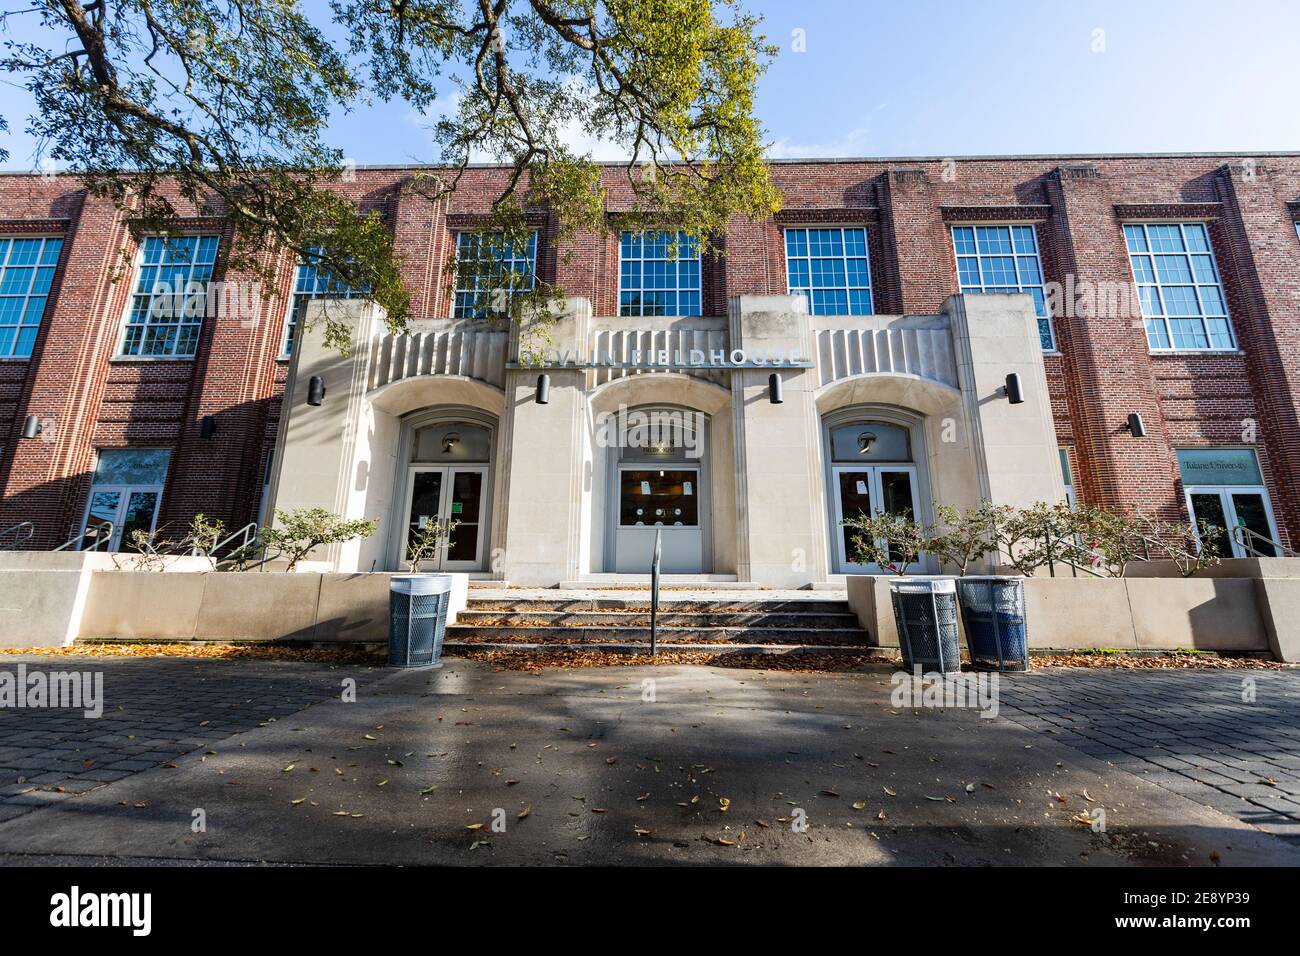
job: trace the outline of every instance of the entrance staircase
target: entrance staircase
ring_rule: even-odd
[[[657,617],[657,645],[661,651],[784,654],[790,653],[867,654],[875,651],[846,601],[833,592],[783,591],[664,590],[661,594]],[[645,653],[651,648],[650,589],[622,588],[615,590],[471,589],[468,606],[447,629],[444,646],[451,653],[463,650],[561,651],[568,650]]]

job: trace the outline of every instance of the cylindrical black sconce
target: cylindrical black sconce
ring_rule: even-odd
[[[22,439],[33,439],[39,436],[42,430],[39,418],[35,415],[28,415],[25,420],[23,429],[21,435]]]
[[[200,438],[204,440],[209,440],[213,438],[217,432],[217,423],[216,416],[212,415],[207,415],[202,418],[200,424]]]
[[[538,376],[537,383],[535,400],[537,404],[549,404],[549,399],[550,381],[549,374],[543,373]]]
[[[1135,412],[1128,415],[1126,427],[1134,438],[1143,438],[1146,434],[1144,423],[1140,414]]]
[[[326,390],[322,376],[310,376],[308,385],[307,404],[313,406],[320,406],[325,396]]]
[[[1024,403],[1024,398],[1019,373],[1011,373],[1006,376],[1005,383],[1005,393],[1010,404],[1019,404]]]
[[[780,374],[775,372],[770,374],[769,379],[769,402],[772,404],[783,404],[783,383]]]

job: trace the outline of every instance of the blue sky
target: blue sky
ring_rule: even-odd
[[[765,16],[765,33],[782,51],[761,83],[758,107],[776,157],[889,156],[1123,152],[1300,150],[1300,67],[1293,40],[1300,35],[1299,0],[1122,0],[1076,0],[1070,3],[1041,0],[909,0],[748,0],[746,7]],[[403,104],[381,104],[357,114],[337,116],[331,125],[332,140],[357,164],[421,162],[434,158],[420,117]],[[32,143],[20,132],[31,107],[24,91],[0,83],[0,113],[9,119],[11,132],[0,137],[11,153],[8,169],[33,167]],[[596,158],[615,158],[608,149],[574,136],[579,145],[596,145]],[[804,52],[795,51],[796,30],[803,31]],[[324,0],[308,0],[308,8],[327,9]]]

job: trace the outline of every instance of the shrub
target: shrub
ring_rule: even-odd
[[[275,526],[260,529],[260,538],[267,550],[277,557],[288,558],[287,571],[293,571],[299,561],[306,557],[317,547],[370,536],[377,528],[379,519],[344,519],[321,508],[307,508],[275,512]]]
[[[878,512],[873,518],[865,515],[843,520],[843,525],[851,530],[850,546],[852,561],[861,564],[876,564],[901,576],[906,574],[908,566],[917,561],[928,540],[927,529],[911,519],[910,512],[900,515]]]
[[[457,519],[429,521],[425,526],[411,533],[408,539],[406,559],[410,573],[417,573],[421,563],[434,557],[443,543],[460,524]]]
[[[943,563],[956,566],[959,576],[965,576],[972,562],[995,550],[993,535],[997,507],[986,501],[975,507],[960,511],[948,505],[936,505],[935,509],[940,525],[930,529],[923,550],[933,555]]]

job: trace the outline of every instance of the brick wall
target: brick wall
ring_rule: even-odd
[[[1132,282],[1120,224],[1131,219],[1208,221],[1240,352],[1213,354],[1150,354],[1141,322],[1125,315],[1055,316],[1059,352],[1044,359],[1059,441],[1070,448],[1080,498],[1183,517],[1175,447],[1249,445],[1258,451],[1281,532],[1293,546],[1300,543],[1300,244],[1293,224],[1300,215],[1300,156],[1234,157],[1210,156],[887,161],[787,162],[772,166],[786,206],[773,222],[734,221],[720,240],[723,255],[704,262],[704,312],[724,316],[729,296],[786,292],[782,225],[824,222],[868,226],[875,309],[881,314],[933,313],[958,287],[949,229],[953,222],[1026,221],[1035,223],[1047,281]],[[136,240],[120,213],[66,177],[0,175],[0,233],[63,235],[63,252],[33,358],[0,362],[0,528],[32,519],[43,547],[62,542],[79,528],[96,448],[167,447],[173,454],[159,523],[181,529],[197,510],[222,518],[233,529],[255,518],[265,458],[274,442],[286,369],[280,353],[295,268],[287,258],[273,263],[277,281],[253,316],[221,314],[204,322],[198,356],[185,362],[116,359]],[[497,169],[470,169],[454,196],[433,203],[412,186],[412,169],[359,169],[331,187],[384,214],[394,231],[415,319],[447,317],[452,305],[444,267],[454,250],[454,230],[486,213],[505,176]],[[616,231],[582,234],[558,249],[553,221],[539,212],[539,276],[591,299],[597,316],[617,313],[618,245]],[[613,215],[630,207],[620,167],[609,167],[607,210]],[[50,425],[37,441],[19,441],[23,418],[33,413]],[[1124,428],[1128,413],[1142,413],[1148,438],[1135,441]],[[205,441],[198,432],[204,416],[216,416],[217,433]],[[222,250],[230,244],[219,217],[202,225],[223,234]]]

